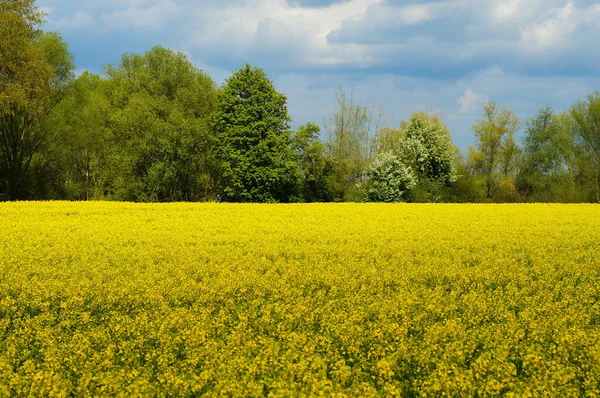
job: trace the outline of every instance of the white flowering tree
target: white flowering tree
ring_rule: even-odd
[[[416,186],[417,182],[417,176],[412,168],[404,164],[400,157],[391,152],[381,152],[367,168],[368,187],[367,192],[367,197],[369,201],[376,202],[398,202],[402,201],[405,194]]]
[[[410,165],[418,174],[421,180],[424,179],[446,183],[453,182],[456,178],[456,173],[453,161],[453,152],[450,134],[447,128],[438,117],[422,113],[415,113],[411,117],[404,135],[396,152],[401,157],[405,164]]]
[[[367,169],[367,200],[374,201],[395,202],[404,200],[431,201],[437,201],[437,192],[444,186],[456,180],[456,173],[453,161],[453,148],[448,130],[438,116],[422,113],[414,113],[408,122],[403,122],[401,126],[402,132],[399,136],[396,143],[392,143],[393,150],[381,152]]]

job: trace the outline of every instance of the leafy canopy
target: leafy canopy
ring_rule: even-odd
[[[293,191],[295,166],[290,146],[291,133],[289,124],[291,120],[288,114],[286,96],[278,92],[263,70],[246,65],[227,79],[219,93],[219,102],[213,123],[221,163],[224,193],[230,199],[236,201],[265,202],[288,201]]]

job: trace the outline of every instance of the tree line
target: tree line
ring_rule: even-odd
[[[522,123],[512,111],[493,102],[485,104],[481,119],[472,127],[475,143],[465,154],[452,144],[451,135],[441,116],[433,112],[415,113],[394,127],[382,111],[358,103],[352,94],[340,89],[335,93],[337,108],[324,122],[324,131],[314,122],[292,129],[285,95],[279,92],[262,69],[246,65],[231,75],[220,87],[183,54],[158,46],[143,54],[124,54],[118,63],[106,66],[101,75],[86,72],[75,78],[73,57],[59,33],[42,31],[43,16],[32,0],[2,0],[0,11],[0,200],[64,199],[69,200],[116,200],[153,202],[213,200],[218,193],[228,202],[330,202],[334,201],[435,202],[600,202],[600,93],[594,93],[559,114],[546,105],[531,119]],[[514,135],[523,126],[525,134],[520,144]]]

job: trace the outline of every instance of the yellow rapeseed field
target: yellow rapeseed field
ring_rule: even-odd
[[[0,396],[199,396],[476,396],[600,396],[600,205],[443,205],[365,204],[265,205],[243,204],[147,204],[50,202],[0,204]]]

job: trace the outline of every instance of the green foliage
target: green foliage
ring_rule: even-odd
[[[520,196],[527,201],[538,202],[568,202],[577,201],[574,176],[577,172],[573,157],[575,144],[572,136],[573,122],[572,118],[567,113],[555,115],[550,107],[546,106],[540,110],[535,118],[530,119],[527,123],[517,179],[517,186]]]
[[[600,91],[593,94],[589,95],[587,101],[581,101],[575,104],[571,110],[571,114],[574,120],[575,138],[582,148],[581,156],[584,157],[583,162],[589,171],[589,176],[588,180],[591,180],[592,190],[594,193],[594,200],[600,204]]]
[[[385,126],[378,130],[373,143],[374,148],[377,153],[391,151],[398,149],[398,147],[403,138],[404,138],[406,126],[402,126],[399,128],[394,128],[387,126]],[[404,120],[402,124],[407,124]]]
[[[272,202],[289,201],[293,196],[296,180],[296,167],[290,145],[291,133],[285,95],[278,93],[264,71],[247,65],[233,74],[225,83],[219,93],[218,108],[213,120],[213,125],[222,174],[225,196],[235,201],[262,202]]]
[[[209,121],[216,106],[216,90],[213,82],[206,74],[194,67],[186,56],[161,47],[155,47],[144,55],[126,54],[118,65],[110,65],[106,71],[106,82],[103,90],[108,106],[108,114],[105,126],[110,131],[107,143],[109,150],[108,163],[104,171],[104,189],[110,198],[140,201],[189,201],[200,200],[214,190],[215,176],[212,141]]]
[[[468,157],[457,148],[454,154],[454,162],[456,173],[456,180],[451,184],[450,189],[449,197],[447,201],[463,203],[476,203],[484,201],[485,197],[485,190],[482,182],[480,178],[472,173],[470,169]]]
[[[0,63],[0,115],[4,116],[26,108],[30,113],[38,112],[40,107],[47,101],[48,93],[46,89],[46,83],[51,77],[53,71],[41,47],[33,41],[38,34],[43,15],[35,5],[33,0],[22,1],[14,0],[12,1],[2,1],[0,9]]]
[[[43,15],[31,0],[3,1],[0,10],[0,198],[13,200],[35,198],[45,189],[39,190],[37,181],[51,179],[51,173],[44,177],[46,157],[43,151],[50,135],[40,126],[48,114],[60,99],[64,88],[72,77],[73,61],[66,44],[57,33],[42,33],[39,29]]]
[[[298,196],[300,201],[307,202],[327,202],[333,200],[333,193],[330,185],[331,175],[331,167],[325,155],[326,148],[323,142],[319,139],[320,128],[313,123],[307,123],[297,129],[292,138],[292,148],[295,153],[298,167]]]
[[[43,32],[35,35],[32,42],[43,50],[46,59],[53,69],[53,73],[50,78],[50,84],[55,90],[55,95],[62,96],[64,90],[74,77],[75,64],[73,55],[68,51],[68,47],[58,32]]]
[[[391,152],[380,152],[367,168],[366,172],[368,180],[367,195],[367,200],[373,202],[400,202],[404,200],[407,192],[411,190],[417,185],[418,177],[414,169],[406,165],[400,157]]]
[[[67,87],[65,96],[51,113],[46,123],[46,128],[53,133],[54,137],[49,149],[59,168],[64,191],[63,198],[77,200],[101,199],[104,195],[104,187],[109,185],[106,172],[112,154],[111,139],[111,131],[109,123],[110,106],[106,93],[106,82],[100,76],[85,72]]]
[[[485,196],[488,201],[496,196],[511,195],[515,192],[514,186],[511,181],[516,172],[518,163],[519,149],[514,139],[514,134],[520,125],[520,121],[514,113],[507,108],[501,108],[494,102],[488,102],[484,107],[484,117],[472,127],[477,141],[475,148],[469,148],[469,164],[472,171],[482,179],[485,187]]]

